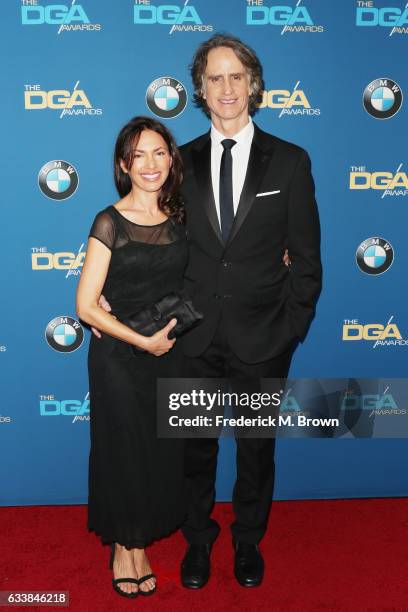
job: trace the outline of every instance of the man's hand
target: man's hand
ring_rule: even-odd
[[[109,303],[105,298],[102,294],[98,302],[98,306],[102,308],[104,310],[108,312],[112,311],[111,310],[111,307]],[[91,327],[92,332],[93,332],[96,337],[101,338],[102,336],[99,330],[93,327]]]
[[[152,336],[148,340],[146,348],[146,351],[156,356],[160,356],[168,352],[173,346],[177,339],[169,339],[168,334],[173,327],[177,324],[177,319],[173,318],[163,329],[157,332]]]
[[[286,249],[283,256],[283,262],[288,268],[291,264],[291,261],[289,257],[288,250],[289,249]]]

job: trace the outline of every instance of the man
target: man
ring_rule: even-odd
[[[215,35],[198,48],[191,67],[196,102],[212,120],[210,131],[181,147],[184,166],[183,193],[186,205],[189,246],[189,261],[185,275],[185,284],[196,306],[204,315],[204,321],[183,338],[186,361],[185,376],[193,378],[228,377],[233,381],[248,381],[248,388],[261,378],[286,378],[295,344],[303,338],[314,315],[315,305],[321,288],[320,231],[309,158],[304,150],[260,130],[251,120],[262,90],[262,75],[260,62],[253,51],[233,36]],[[258,545],[265,532],[271,503],[274,479],[274,440],[237,437],[237,477],[233,494],[234,522],[231,527],[235,554],[234,574],[241,586],[252,587],[262,583],[264,564]],[[210,517],[214,503],[218,439],[186,439],[186,476],[189,495],[188,517],[182,531],[189,545],[181,566],[181,580],[186,588],[201,588],[209,579],[211,547],[219,532],[219,525]],[[289,251],[290,269],[281,261],[286,247]]]

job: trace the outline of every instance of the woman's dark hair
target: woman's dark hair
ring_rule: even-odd
[[[238,58],[247,70],[250,77],[249,113],[253,114],[257,111],[258,105],[262,98],[262,94],[264,87],[262,76],[262,66],[255,52],[238,38],[228,34],[216,34],[209,39],[201,44],[198,48],[193,58],[190,68],[194,89],[194,103],[199,107],[209,116],[210,114],[206,101],[203,96],[204,92],[204,75],[207,63],[208,54],[213,49],[221,47],[227,47],[232,49]]]
[[[158,203],[159,209],[169,216],[173,217],[181,224],[184,220],[184,205],[179,192],[183,176],[182,171],[182,161],[174,139],[169,130],[160,122],[145,116],[137,116],[130,120],[121,130],[116,141],[114,153],[114,177],[117,190],[121,197],[126,196],[132,189],[130,176],[121,169],[121,159],[129,171],[134,161],[136,147],[141,134],[145,130],[150,130],[160,134],[166,143],[172,160],[169,175],[162,187]]]

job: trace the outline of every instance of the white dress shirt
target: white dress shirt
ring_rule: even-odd
[[[243,186],[245,180],[252,141],[254,132],[254,126],[251,118],[249,118],[249,123],[231,138],[237,142],[231,149],[233,164],[232,172],[233,176],[233,197],[234,215],[236,214]],[[226,137],[217,130],[212,123],[211,128],[211,170],[212,184],[215,204],[219,222],[220,221],[219,185],[221,158],[224,150],[221,143]]]

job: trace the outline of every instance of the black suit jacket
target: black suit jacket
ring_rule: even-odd
[[[255,130],[243,189],[228,243],[223,243],[213,196],[211,174],[211,140],[209,132],[184,145],[180,149],[184,164],[184,178],[182,190],[186,206],[189,259],[185,274],[185,285],[195,304],[204,314],[203,322],[184,336],[183,342],[185,353],[190,356],[198,356],[207,348],[214,334],[222,308],[226,331],[231,348],[242,361],[249,363],[265,361],[285,351],[295,340],[303,338],[314,315],[316,302],[321,288],[320,230],[309,157],[303,149],[264,132],[254,125]],[[289,249],[291,264],[290,270],[285,266],[282,259],[285,248]],[[257,193],[280,192],[257,197]]]

